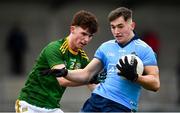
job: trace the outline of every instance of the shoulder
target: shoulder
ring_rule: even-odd
[[[113,48],[114,50],[116,48],[117,44],[115,40],[111,40],[107,41],[101,44],[96,51],[97,52],[102,51],[100,52],[104,52],[104,53],[108,51],[108,50]]]
[[[147,43],[140,39],[136,39],[138,40],[134,40],[134,45],[135,49],[140,53],[138,54],[144,54],[144,55],[152,53],[153,55],[154,53],[154,51],[152,49]]]
[[[48,46],[63,46],[67,44],[67,40],[65,39],[58,39],[60,40],[53,41],[48,44]]]
[[[136,39],[135,41],[134,39],[135,50],[136,54],[142,59],[144,59],[147,63],[147,61],[151,61],[155,60],[155,56],[156,57],[154,52],[152,48],[146,43],[142,40],[140,39]]]
[[[66,49],[68,49],[68,44],[66,38],[62,39],[61,39],[54,41],[50,42],[46,47],[45,49],[49,49],[53,51],[55,50],[58,51],[62,51],[60,52],[65,53]]]
[[[64,40],[65,39],[61,39],[59,40],[53,41],[46,45],[48,46],[44,47],[43,51],[52,53],[53,52],[57,51],[58,52],[63,44]]]
[[[134,39],[134,44],[137,46],[144,48],[147,48],[145,49],[150,48],[151,48],[149,45],[142,40],[140,39],[136,39],[135,41]]]
[[[103,43],[104,44],[115,44],[116,42],[114,38],[113,40],[109,40]]]
[[[61,44],[63,39],[58,40],[52,41],[45,47],[47,47],[52,46],[50,47],[55,46],[56,46]]]
[[[106,46],[106,47],[112,45],[116,44],[116,41],[114,40],[111,40],[107,41],[101,44],[100,47],[103,46],[103,47]]]

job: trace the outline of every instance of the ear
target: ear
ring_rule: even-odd
[[[70,32],[73,33],[74,33],[75,29],[75,26],[70,26]]]
[[[136,26],[135,22],[132,22],[131,25],[131,30],[134,30],[135,28],[135,24]]]

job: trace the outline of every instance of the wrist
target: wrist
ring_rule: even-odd
[[[56,76],[57,77],[66,77],[68,75],[68,71],[65,67],[64,68],[57,70],[59,71],[55,74]]]
[[[66,77],[68,74],[68,69],[64,68],[63,73],[63,75],[61,76]]]

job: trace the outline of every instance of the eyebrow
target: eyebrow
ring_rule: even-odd
[[[94,35],[87,32],[82,32],[82,34],[89,35],[89,37],[92,37]]]
[[[110,26],[119,26],[123,25],[121,22],[120,24],[114,25],[110,24]]]

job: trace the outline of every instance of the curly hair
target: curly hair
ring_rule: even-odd
[[[74,16],[72,20],[72,21],[71,25],[74,26],[79,26],[83,28],[84,29],[88,29],[88,32],[92,34],[97,32],[98,28],[98,25],[96,16],[90,12],[84,10],[80,10],[82,11],[77,12]]]

